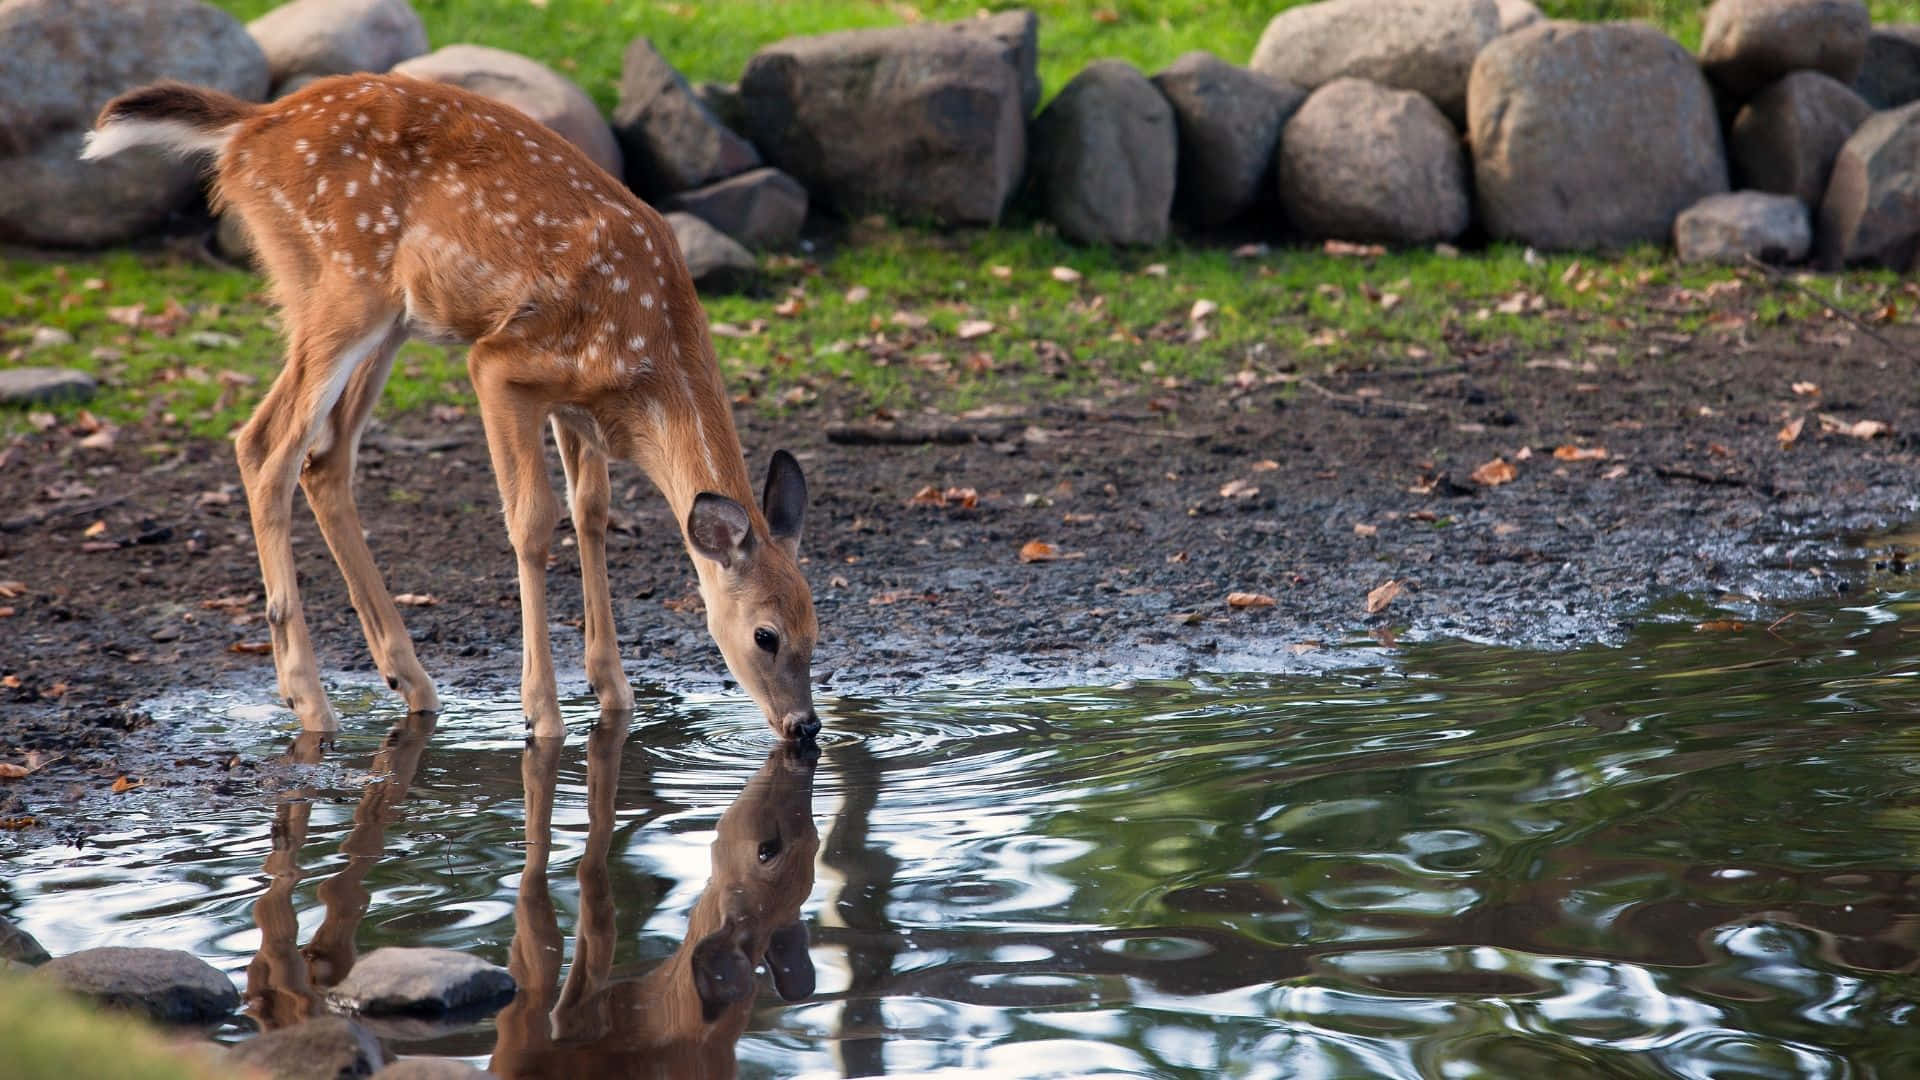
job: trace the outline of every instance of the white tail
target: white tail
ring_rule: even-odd
[[[182,157],[203,153],[217,154],[225,149],[238,129],[234,126],[208,132],[178,121],[138,119],[113,120],[101,128],[87,133],[80,157],[86,160],[100,160],[134,147],[151,147]]]

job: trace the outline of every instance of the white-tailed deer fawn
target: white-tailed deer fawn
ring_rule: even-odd
[[[97,159],[135,146],[216,155],[215,201],[242,215],[284,314],[288,346],[284,368],[236,441],[258,551],[280,693],[309,730],[336,727],[303,617],[289,532],[293,486],[301,485],[343,575],[380,672],[415,712],[440,707],[365,541],[351,491],[357,446],[399,347],[409,335],[471,344],[468,362],[517,560],[523,623],[523,710],[536,735],[562,733],[545,611],[546,560],[559,513],[543,460],[542,424],[550,419],[564,465],[581,563],[587,676],[603,707],[627,708],[632,696],[619,660],[605,567],[609,455],[636,461],[664,494],[683,530],[713,635],[734,675],[783,738],[810,736],[819,727],[810,698],[810,663],[817,632],[810,594],[796,557],[807,493],[800,467],[784,450],[774,454],[761,502],[756,505],[701,305],[666,221],[562,138],[512,108],[455,88],[397,76],[324,78],[272,104],[258,105],[202,88],[163,83],[124,94],[105,106],[83,156]]]

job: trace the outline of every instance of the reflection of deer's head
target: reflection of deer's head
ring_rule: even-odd
[[[811,787],[818,751],[810,745],[778,747],[720,819],[712,852],[712,879],[694,909],[681,953],[686,956],[705,1020],[711,1022],[752,997],[755,962],[764,958],[777,991],[785,1001],[797,1000],[813,993],[814,979],[805,926],[799,919],[800,908],[812,889],[818,835],[811,811]]]
[[[500,1018],[491,1071],[500,1076],[607,1076],[710,1077],[735,1075],[735,1044],[747,1026],[755,993],[755,966],[764,961],[781,996],[791,1001],[813,993],[814,973],[800,911],[812,888],[818,835],[811,813],[811,786],[818,752],[809,741],[778,746],[722,816],[712,848],[712,878],[693,908],[683,943],[669,959],[638,979],[615,976],[610,971],[615,931],[607,864],[617,772],[617,750],[605,755],[589,740],[589,834],[580,866],[581,914],[572,967],[559,994],[520,954],[551,956],[556,966],[561,941],[545,888],[545,843],[535,843],[530,825],[538,802],[550,809],[551,779],[529,772],[529,863],[516,912],[515,975],[521,982],[520,996]],[[545,1026],[529,1022],[552,1002]],[[530,762],[541,748],[529,746]]]

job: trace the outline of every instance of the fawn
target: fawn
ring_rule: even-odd
[[[560,136],[511,107],[454,87],[398,76],[351,75],[321,79],[272,104],[254,104],[205,88],[165,82],[120,95],[105,106],[82,154],[93,160],[135,147],[215,156],[214,201],[242,216],[284,315],[288,345],[283,369],[235,442],[263,576],[279,693],[308,730],[336,728],[302,612],[289,531],[293,486],[300,484],[342,573],[378,668],[412,711],[436,712],[440,705],[367,546],[351,492],[357,447],[400,346],[409,336],[471,345],[468,362],[517,563],[523,626],[522,708],[536,736],[562,733],[546,620],[545,564],[560,512],[545,470],[541,426],[549,420],[563,461],[583,578],[586,674],[603,708],[629,708],[633,695],[620,665],[605,567],[610,455],[637,462],[664,495],[683,530],[712,633],[731,671],[782,738],[809,738],[818,728],[809,681],[817,621],[797,554],[807,495],[801,468],[788,452],[775,452],[756,506],[706,322],[675,237],[662,217]]]

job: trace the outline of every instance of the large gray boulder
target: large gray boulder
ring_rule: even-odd
[[[1853,88],[1876,110],[1893,109],[1920,99],[1920,24],[1876,26],[1869,36],[1860,72]]]
[[[423,22],[407,0],[292,0],[251,21],[246,27],[266,56],[276,97],[290,91],[290,80],[358,72],[386,72],[398,63],[429,51],[429,43]]]
[[[933,25],[850,31],[787,40],[762,49],[749,62],[739,86],[749,135],[768,161],[798,179],[813,197],[844,212],[891,211],[906,217],[962,224],[994,224],[1022,175],[1026,154],[1026,129],[1015,49],[992,36],[956,33]]]
[[[1878,113],[1866,120],[1843,146],[1836,158],[1818,216],[1819,257],[1824,266],[1872,264],[1905,271],[1913,267],[1920,242],[1920,101],[1894,110]]]
[[[1817,71],[1798,71],[1774,83],[1740,110],[1728,132],[1728,150],[1737,183],[1756,190],[1796,196],[1809,208],[1820,205],[1835,157],[1844,143],[1874,110],[1845,84]]]
[[[388,1060],[376,1036],[362,1024],[342,1016],[321,1016],[290,1027],[270,1031],[234,1045],[225,1057],[228,1062],[265,1073],[275,1080],[336,1080],[373,1076]]]
[[[1116,60],[1101,60],[1089,65],[1073,78],[1034,120],[1033,171],[1048,215],[1066,237],[1081,243],[1150,246],[1162,242],[1167,235],[1176,177],[1177,136],[1172,108],[1150,81],[1132,65]]]
[[[1464,152],[1455,128],[1429,99],[1414,92],[1387,88],[1362,79],[1342,78],[1318,88],[1289,121],[1280,141],[1277,175],[1281,203],[1290,221],[1314,238],[1408,245],[1428,244],[1451,239],[1464,232],[1470,221],[1469,183]]]
[[[664,215],[675,236],[691,277],[696,283],[722,289],[729,288],[749,277],[757,267],[753,254],[740,243],[693,214],[682,211],[672,211]]]
[[[1475,60],[1469,85],[1469,137],[1480,218],[1491,236],[1553,250],[1612,248],[1643,242],[1665,243],[1678,213],[1706,196],[1728,190],[1728,172],[1712,93],[1691,55],[1660,31],[1638,23],[1586,24],[1550,20],[1496,39]]]
[[[0,175],[0,239],[34,244],[90,247],[122,243],[160,226],[195,199],[206,161],[174,159],[153,150],[131,150],[103,161],[80,161],[81,142],[104,104],[117,94],[166,78],[212,87],[254,101],[264,100],[270,83],[266,59],[243,25],[226,13],[197,0],[8,0],[0,5]]]
[[[346,976],[329,993],[329,1001],[369,1016],[396,1015],[433,1015],[502,1006],[513,997],[517,987],[507,969],[454,950],[389,946],[380,948],[360,959]]]
[[[240,1003],[240,997],[231,980],[198,957],[182,951],[150,948],[104,947],[88,949],[51,960],[37,968],[32,977],[46,980],[70,992],[91,998],[100,1004],[132,1012],[163,1023],[197,1023],[228,1016]]]
[[[1175,214],[1201,227],[1221,224],[1240,216],[1257,202],[1263,182],[1271,171],[1282,128],[1308,96],[1304,89],[1226,62],[1203,50],[1185,54],[1151,79],[1173,109],[1178,137]]]
[[[507,51],[485,46],[458,43],[400,63],[391,70],[420,79],[454,85],[513,106],[568,139],[616,179],[623,175],[621,148],[591,98],[575,83],[535,60]]]
[[[618,102],[613,115],[613,130],[624,152],[627,185],[645,198],[656,199],[743,173],[760,165],[761,157],[751,143],[727,127],[694,92],[684,77],[643,37],[634,38],[625,53]]]
[[[1500,33],[1500,12],[1496,0],[1325,0],[1288,9],[1273,17],[1260,38],[1249,66],[1254,70],[1311,90],[1342,76],[1360,77],[1384,86],[1424,93],[1458,124],[1464,122],[1468,73],[1478,52]]]
[[[1865,0],[1715,0],[1706,15],[1699,60],[1710,76],[1737,97],[1745,97],[1795,70],[1818,70],[1846,83],[1851,83],[1859,73],[1871,25]]]
[[[1797,262],[1809,255],[1812,244],[1812,227],[1808,207],[1794,196],[1752,191],[1741,191],[1710,196],[1684,211],[1676,218],[1674,240],[1677,255],[1682,262],[1742,263],[1749,257],[1772,263]]]
[[[807,217],[808,201],[805,189],[785,173],[768,166],[674,196],[665,201],[662,208],[690,212],[754,251],[775,250],[790,246],[798,237]]]
[[[1034,12],[1022,8],[994,13],[982,13],[971,19],[965,19],[946,24],[951,31],[980,36],[1002,43],[1013,50],[1013,58],[1020,81],[1022,116],[1031,116],[1039,104],[1042,93],[1042,85],[1038,72],[1038,19]]]

